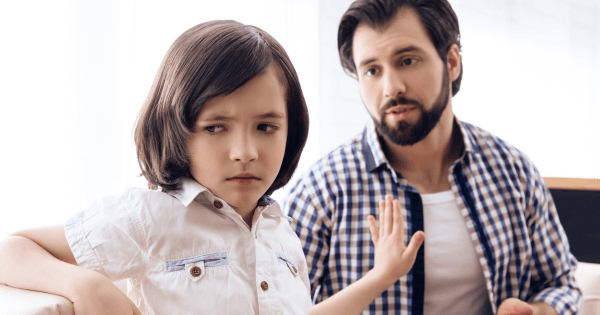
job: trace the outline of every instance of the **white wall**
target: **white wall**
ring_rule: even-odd
[[[0,2],[0,94],[0,131],[2,178],[0,189],[0,237],[18,229],[62,222],[100,197],[120,191],[125,186],[146,184],[139,178],[131,134],[135,117],[147,93],[162,58],[175,38],[188,28],[203,21],[217,19],[233,19],[261,27],[280,41],[296,66],[309,108],[311,120],[309,141],[298,169],[298,176],[315,160],[362,130],[368,116],[362,104],[356,82],[342,72],[336,46],[337,23],[351,0],[255,0],[204,1],[192,0],[159,1],[113,0],[107,1],[38,0],[25,2]],[[600,6],[596,0],[451,0],[461,23],[465,74],[461,91],[454,100],[454,108],[459,118],[492,131],[523,150],[535,161],[544,176],[599,178],[600,134]],[[287,187],[274,195],[280,200]]]
[[[0,110],[0,131],[2,178],[0,189],[0,238],[13,231],[25,228],[65,222],[71,215],[88,207],[94,200],[120,191],[127,186],[145,186],[145,181],[139,177],[132,136],[135,118],[148,92],[162,58],[173,41],[187,29],[201,22],[216,19],[233,19],[260,27],[278,39],[287,51],[298,72],[310,111],[317,110],[318,74],[314,69],[318,62],[318,0],[255,0],[202,1],[192,0],[158,1],[113,0],[109,1],[37,0],[25,2],[0,2],[0,37],[2,44],[0,51],[0,86],[2,98]],[[318,157],[314,132],[307,145],[301,167],[305,168]]]
[[[119,84],[119,2],[85,2],[58,0],[56,1],[4,2],[0,5],[0,37],[2,48],[0,52],[0,105],[0,132],[2,176],[0,182],[0,235],[29,226],[36,226],[64,221],[69,214],[91,202],[93,196],[112,193],[121,185],[121,132],[127,132],[120,123]]]

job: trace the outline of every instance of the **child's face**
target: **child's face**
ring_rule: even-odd
[[[224,200],[243,216],[256,207],[258,199],[264,194],[274,181],[280,169],[285,152],[288,126],[287,111],[284,89],[277,77],[276,70],[271,66],[267,71],[255,77],[230,94],[213,98],[206,103],[201,110],[194,127],[195,132],[190,137],[187,142],[190,159],[190,171],[195,180],[207,188],[214,194]]]

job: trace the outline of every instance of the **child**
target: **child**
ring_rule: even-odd
[[[65,225],[21,231],[8,238],[0,247],[0,284],[59,294],[72,300],[77,314],[309,314],[312,306],[305,259],[298,239],[277,204],[269,195],[289,181],[296,167],[308,133],[308,114],[296,73],[284,49],[269,35],[258,28],[231,21],[212,21],[195,26],[181,35],[167,52],[137,122],[135,138],[139,164],[151,190],[132,188],[118,196],[104,198],[71,219]],[[359,312],[390,285],[388,280],[406,274],[414,261],[419,244],[413,240],[406,251],[402,237],[402,220],[398,204],[389,198],[380,204],[382,229],[379,233],[373,217],[369,218],[376,247],[376,267],[354,285],[315,307],[314,313],[346,314],[350,311]],[[128,297],[122,294],[110,281],[129,279]]]

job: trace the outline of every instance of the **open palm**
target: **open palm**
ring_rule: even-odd
[[[391,199],[393,197],[387,194],[385,200],[380,201],[379,205],[380,211],[380,227],[378,228],[374,217],[369,215],[368,219],[371,233],[375,247],[375,264],[373,271],[377,273],[384,279],[393,280],[392,284],[400,278],[408,273],[414,264],[418,250],[424,239],[424,233],[418,230],[411,239],[410,243],[406,246],[404,240],[404,223],[399,201]]]

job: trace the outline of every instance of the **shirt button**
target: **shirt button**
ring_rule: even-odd
[[[222,202],[218,200],[216,200],[214,201],[214,205],[217,209],[221,209],[223,206]]]
[[[296,272],[297,274],[297,270],[293,265],[292,268],[295,274]]]
[[[197,277],[201,275],[202,271],[200,267],[196,266],[195,266],[190,269],[190,273],[193,277]]]
[[[267,291],[268,289],[268,283],[266,281],[262,281],[261,283],[261,287],[263,291]]]

